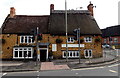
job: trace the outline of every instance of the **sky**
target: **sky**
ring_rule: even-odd
[[[54,4],[54,9],[57,10],[65,10],[65,0],[4,0],[0,0],[0,27],[1,27],[5,19],[10,12],[10,7],[14,7],[16,10],[16,15],[50,15],[50,4]],[[96,20],[98,25],[101,29],[112,26],[117,25],[118,25],[118,4],[119,0],[70,0],[66,0],[67,2],[67,9],[70,10],[68,9],[80,10],[80,8],[78,7],[84,7],[81,10],[87,10],[87,6],[89,3],[91,1],[96,8],[94,8],[94,17]]]

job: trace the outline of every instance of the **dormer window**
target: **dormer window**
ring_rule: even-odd
[[[23,35],[21,36],[20,37],[20,43],[33,43],[34,41],[34,37],[31,35]]]
[[[74,37],[68,37],[68,43],[74,43]]]

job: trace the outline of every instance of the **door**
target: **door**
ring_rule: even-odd
[[[40,50],[40,61],[44,62],[45,61],[46,61],[47,50]]]

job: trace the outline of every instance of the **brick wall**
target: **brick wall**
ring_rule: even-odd
[[[120,36],[113,36],[115,37],[110,37],[112,38],[112,42],[109,41],[109,37],[103,38],[102,39],[102,44],[109,44],[111,45],[111,44],[115,46],[116,48],[120,48]],[[114,42],[114,38],[118,38],[118,42]],[[104,39],[106,39],[106,43],[104,41]]]
[[[3,43],[2,46],[2,56],[0,58],[7,59],[12,58],[13,52],[13,46],[17,45],[16,44],[17,39],[17,35],[13,34],[2,34],[2,39],[6,40],[5,41],[4,45]]]
[[[66,44],[66,36],[52,36],[48,34],[44,34],[43,36],[43,40],[40,42],[44,42],[42,43],[47,42],[51,43],[49,47],[49,52],[52,48],[52,44],[57,44],[57,51],[58,52],[53,52],[54,58],[61,58],[62,56],[62,51],[65,51],[67,49],[63,47],[61,47],[61,44]],[[84,42],[80,44],[85,44],[85,47],[83,48],[81,48],[81,54],[83,58],[84,56],[84,50],[87,49],[92,49],[93,53],[93,58],[97,57],[101,57],[102,55],[102,51],[101,42],[95,42],[95,39],[96,37],[90,36],[94,39],[92,39],[92,43],[86,43]],[[60,44],[58,44],[56,42],[57,37],[58,38],[62,40],[64,41]],[[78,50],[78,48],[68,48],[68,50]],[[78,42],[76,41],[73,43],[67,43],[70,44],[78,44]],[[84,39],[85,36],[80,37]],[[100,36],[96,36],[98,37],[102,38]]]
[[[62,51],[66,51],[66,48],[65,47],[61,47],[62,44],[66,44],[66,36],[53,36],[49,34],[43,34],[42,38],[43,37],[41,41],[38,42],[45,43],[49,42],[50,43],[49,48],[49,53],[52,49],[52,44],[57,44],[57,51],[53,52],[53,57],[56,58],[62,58]],[[6,34],[3,34],[2,38],[5,39],[6,43],[5,41],[5,44],[2,44],[2,48],[3,46],[2,51],[3,51],[2,56],[4,57],[0,57],[1,58],[12,58],[13,52],[13,46],[17,45],[16,42],[17,44],[17,39],[18,41],[18,45],[20,45],[21,45],[20,40],[20,36],[18,36],[14,34],[10,35]],[[84,57],[84,50],[87,49],[92,49],[93,58],[97,57],[101,57],[102,55],[102,53],[101,42],[95,42],[95,38],[98,37],[102,38],[99,36],[91,36],[93,39],[92,38],[92,43],[88,43],[84,42],[80,44],[84,44],[86,46],[82,48],[80,48],[81,50],[81,57]],[[64,41],[61,43],[56,43],[56,39],[58,39],[58,38]],[[77,46],[76,48],[71,48],[73,47],[67,49],[70,50],[78,50]],[[76,41],[73,43],[68,43],[71,44],[78,44],[78,42]],[[84,39],[85,36],[80,37],[83,39]],[[35,45],[35,43],[31,44],[28,45]],[[27,45],[29,44],[24,44]],[[89,36],[91,35],[87,35]]]

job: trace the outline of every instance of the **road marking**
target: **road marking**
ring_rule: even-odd
[[[112,65],[107,67],[110,67],[118,66],[120,64],[116,64]]]
[[[3,73],[3,76],[7,74],[8,73]]]
[[[117,73],[117,71],[111,70],[109,70],[110,72]]]
[[[74,73],[77,75],[79,73]]]
[[[103,67],[94,67],[92,68],[87,68],[75,69],[71,69],[74,70],[87,70],[94,69],[105,68]]]
[[[37,72],[39,72],[38,70]]]

